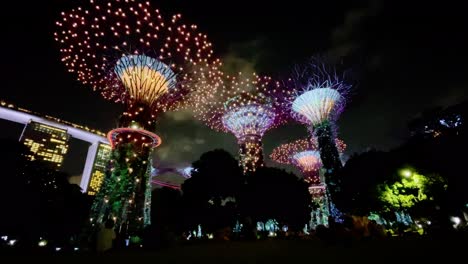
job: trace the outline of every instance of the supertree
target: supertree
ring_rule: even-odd
[[[109,132],[108,136],[113,148],[109,172],[99,193],[96,197],[91,211],[91,223],[96,224],[111,219],[115,221],[119,232],[130,235],[138,233],[146,225],[150,223],[149,212],[151,198],[149,156],[150,152],[161,143],[161,139],[151,131],[155,128],[158,114],[166,111],[180,109],[188,94],[199,101],[210,100],[212,92],[204,88],[216,89],[216,85],[210,82],[216,82],[219,63],[213,56],[212,45],[205,34],[198,32],[196,26],[182,23],[180,14],[166,18],[148,2],[139,3],[134,0],[95,1],[91,0],[87,7],[78,7],[62,14],[61,20],[55,23],[58,28],[55,34],[55,39],[59,44],[63,62],[70,72],[74,73],[79,81],[99,91],[105,99],[125,104],[125,110],[119,119],[119,127]]]
[[[287,92],[283,85],[279,82],[274,80],[271,77],[254,75],[247,77],[240,73],[236,76],[224,76],[222,89],[220,88],[215,100],[206,104],[199,104],[195,111],[197,117],[209,125],[213,129],[234,134],[237,139],[239,146],[239,161],[245,173],[255,171],[258,167],[263,166],[263,157],[262,138],[265,133],[270,129],[277,126],[285,121],[288,115],[285,109],[283,100]]]
[[[311,226],[319,224],[326,224],[328,221],[328,216],[330,211],[326,185],[320,172],[322,165],[320,154],[318,150],[318,143],[316,137],[305,139],[301,139],[276,147],[271,153],[270,158],[277,163],[286,164],[291,164],[297,167],[302,173],[303,178],[309,185],[309,191],[316,209],[312,211],[312,216]],[[340,153],[344,152],[346,145],[341,139],[335,139],[336,144]]]
[[[309,63],[302,67],[297,67],[294,75],[292,81],[296,90],[290,98],[290,102],[291,114],[296,120],[309,126],[311,136],[317,138],[318,148],[325,173],[325,180],[331,192],[336,191],[338,178],[335,172],[342,167],[339,152],[335,143],[335,123],[344,108],[346,102],[346,98],[351,87],[351,85],[345,82],[345,74],[338,74],[336,69],[321,58],[313,58]]]
[[[323,184],[323,181],[320,177],[320,170],[322,166],[322,162],[320,154],[318,150],[318,143],[316,138],[310,138],[306,139],[301,139],[285,144],[280,145],[273,150],[270,157],[275,162],[283,164],[291,164],[297,167],[302,173],[304,180],[312,186],[315,185]],[[335,143],[338,149],[339,153],[343,153],[346,148],[346,144],[340,139],[335,139]]]

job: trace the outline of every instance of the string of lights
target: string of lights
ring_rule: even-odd
[[[234,134],[240,147],[240,163],[245,172],[250,172],[255,171],[257,167],[263,166],[262,137],[268,130],[284,123],[287,119],[289,115],[285,107],[283,100],[288,94],[288,89],[282,84],[267,76],[259,76],[255,74],[248,76],[240,73],[236,76],[223,76],[221,85],[216,96],[216,100],[206,103],[200,103],[194,110],[195,115],[213,129],[215,130]]]
[[[86,5],[61,13],[61,19],[56,22],[57,29],[54,35],[61,54],[61,59],[68,71],[75,75],[80,82],[100,92],[105,99],[124,104],[126,108],[120,119],[119,127],[109,132],[108,137],[113,147],[111,162],[111,170],[98,194],[92,207],[92,225],[112,218],[116,223],[119,231],[127,235],[138,235],[144,226],[149,224],[150,187],[149,156],[152,149],[161,143],[160,138],[153,133],[159,114],[169,110],[176,110],[201,102],[210,101],[218,86],[220,61],[213,56],[212,44],[208,40],[206,35],[198,31],[197,26],[184,24],[180,14],[167,17],[151,6],[150,2],[138,2],[134,0],[109,0],[97,1],[92,0]]]
[[[325,179],[330,188],[334,190],[339,180],[334,173],[342,167],[338,146],[335,140],[336,134],[336,121],[344,108],[351,85],[346,82],[344,74],[338,74],[336,68],[321,58],[316,57],[311,59],[308,63],[295,69],[294,76],[290,80],[294,85],[294,90],[292,94],[288,99],[291,116],[298,121],[308,126],[312,137],[317,139],[317,150],[319,151],[322,165],[325,170]]]

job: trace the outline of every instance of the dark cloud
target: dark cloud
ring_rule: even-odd
[[[343,24],[332,32],[332,47],[328,50],[336,57],[343,57],[355,62],[360,62],[357,66],[360,70],[359,83],[348,107],[339,122],[343,137],[349,144],[351,151],[361,151],[368,147],[391,148],[398,144],[408,136],[407,122],[426,109],[439,105],[444,106],[452,105],[468,98],[465,92],[468,82],[464,73],[468,71],[466,60],[468,56],[466,49],[468,42],[466,31],[467,23],[457,6],[427,3],[422,6],[418,3],[397,1],[370,1],[367,7],[349,10]]]
[[[235,136],[211,130],[204,124],[194,119],[192,115],[188,112],[166,113],[159,123],[156,132],[162,138],[163,142],[154,152],[154,162],[163,167],[176,167],[182,164],[190,164],[199,157],[204,152],[218,148],[223,148],[234,154],[236,153],[236,145]]]

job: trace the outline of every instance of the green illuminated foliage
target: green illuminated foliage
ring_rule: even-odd
[[[408,209],[413,207],[418,203],[429,199],[433,199],[430,195],[430,189],[433,184],[441,181],[440,177],[434,176],[428,177],[408,169],[404,169],[399,172],[400,178],[391,184],[386,183],[379,186],[380,192],[379,199],[389,207],[399,210]]]

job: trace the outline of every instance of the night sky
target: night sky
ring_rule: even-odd
[[[346,110],[339,120],[339,135],[348,145],[347,155],[372,148],[387,149],[397,146],[408,137],[407,122],[423,111],[436,106],[450,106],[468,98],[468,20],[463,12],[466,7],[453,5],[448,1],[440,1],[436,4],[416,1],[276,1],[220,1],[200,1],[166,0],[150,2],[164,13],[181,12],[186,21],[197,24],[214,43],[215,52],[225,60],[226,67],[232,70],[255,70],[258,74],[286,75],[296,63],[301,63],[314,54],[326,53],[339,58],[352,69],[352,76],[356,83]],[[2,78],[0,98],[25,108],[106,131],[115,127],[123,106],[106,101],[97,93],[77,82],[60,62],[58,49],[53,39],[54,24],[62,10],[70,8],[84,1],[48,1],[27,1],[12,1],[9,8],[3,8],[1,19],[2,34],[1,41],[2,50],[1,71]],[[163,165],[189,164],[205,151],[221,147],[237,155],[236,141],[233,135],[214,132],[192,118],[189,112],[167,113],[159,123],[156,132],[163,138],[163,144],[154,152]],[[268,132],[264,139],[266,157],[275,146],[307,135],[305,127],[293,124]],[[84,143],[72,142],[72,150],[67,161],[67,170],[74,175],[80,174],[86,151]],[[1,121],[2,137],[18,136],[18,127]]]

